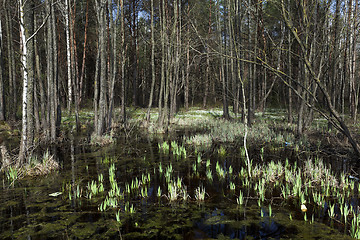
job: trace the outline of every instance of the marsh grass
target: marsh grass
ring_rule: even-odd
[[[50,154],[47,149],[39,159],[37,156],[31,156],[25,165],[19,166],[14,163],[17,161],[12,161],[12,163],[1,169],[4,171],[9,184],[12,185],[18,180],[28,176],[32,177],[33,176],[47,175],[48,174],[59,169],[60,167],[59,163],[55,160],[53,155]]]
[[[204,187],[202,186],[197,188],[196,187],[195,194],[195,199],[198,201],[204,201],[205,199],[206,192]]]
[[[14,183],[18,178],[18,171],[16,167],[8,166],[8,168],[6,172],[6,176],[8,180],[9,184],[14,184]]]
[[[197,151],[202,152],[204,152],[210,149],[212,145],[213,141],[210,134],[198,134],[188,137],[183,139],[186,145],[191,146]]]
[[[116,140],[114,137],[114,133],[113,131],[108,134],[102,135],[100,136],[94,133],[91,136],[90,145],[100,146],[104,146],[108,145],[113,144],[117,141]]]
[[[37,157],[32,157],[30,160],[29,164],[25,165],[24,170],[25,171],[24,175],[33,176],[44,175],[48,174],[53,171],[59,169],[59,165],[57,161],[55,160],[53,155],[50,155],[49,151],[45,151],[40,161]]]

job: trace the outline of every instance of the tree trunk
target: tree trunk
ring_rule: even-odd
[[[112,39],[111,38],[112,44],[112,49],[111,70],[112,70],[110,78],[111,79],[111,83],[109,91],[110,98],[109,99],[108,121],[107,127],[107,131],[111,130],[112,121],[112,117],[114,105],[114,93],[115,83],[117,75],[117,63],[118,65],[117,58],[117,25],[119,14],[120,8],[118,2],[117,6],[116,13],[114,20],[112,14],[112,9],[108,10],[110,11],[110,13],[111,29],[111,33]],[[111,0],[109,0],[108,5],[111,6]]]
[[[67,71],[68,95],[67,104],[69,115],[71,111],[72,95],[72,81],[71,62],[71,48],[70,43],[71,45],[70,34],[70,17],[69,0],[65,0],[65,20],[66,38],[66,42],[67,62]]]
[[[170,118],[173,118],[176,112],[177,105],[177,91],[179,79],[179,50],[180,46],[179,31],[180,28],[179,23],[178,4],[177,0],[173,0],[174,14],[174,20],[172,38],[171,42],[174,47],[173,50],[174,51],[171,58],[173,63],[171,67],[171,68],[173,72],[173,76],[170,88]]]
[[[35,124],[36,132],[39,133],[41,128],[40,117],[39,104],[38,89],[37,91],[40,82],[42,81],[41,77],[40,62],[40,58],[38,48],[38,38],[36,35],[34,43],[35,63],[36,74],[34,74],[34,112]],[[34,25],[34,29],[37,29],[37,25],[36,14],[35,16]],[[43,117],[46,115],[40,115]]]
[[[137,74],[138,68],[138,58],[137,54],[138,54],[137,34],[136,19],[137,21],[136,6],[136,1],[134,0],[135,1],[132,1],[133,12],[132,10],[133,17],[132,21],[133,47],[133,70],[132,68],[133,74],[133,104],[134,106],[138,106],[139,105],[138,100],[139,99],[138,94],[138,72]]]
[[[287,75],[288,73],[288,78],[287,78],[289,86],[288,91],[288,123],[291,124],[293,123],[293,119],[292,110],[293,112],[292,105],[293,101],[292,100],[292,79],[291,81],[292,75],[292,42],[291,31],[288,31],[288,70]],[[288,6],[288,11],[290,14],[291,8],[291,0],[288,0],[287,4]],[[283,26],[283,27],[285,31],[285,26]]]
[[[52,83],[52,87],[49,92],[52,96],[50,103],[53,110],[50,114],[50,131],[51,141],[54,142],[57,136],[60,129],[61,121],[61,106],[59,98],[59,94],[58,71],[58,51],[56,23],[56,15],[55,11],[54,0],[51,0],[51,4],[50,8],[51,12],[51,17],[50,19],[52,28],[52,45],[51,49],[53,53],[52,55],[53,61],[52,66],[53,70]]]
[[[159,96],[159,105],[158,103],[159,109],[159,113],[158,122],[159,128],[163,128],[163,119],[164,111],[162,105],[164,91],[165,85],[165,60],[166,62],[165,55],[165,30],[166,30],[165,26],[166,22],[165,11],[165,0],[162,0],[162,9],[161,7],[162,13],[160,14],[161,30],[161,52],[162,56],[161,65],[161,78]]]
[[[79,103],[80,105],[83,97],[83,85],[85,72],[85,68],[87,47],[87,36],[88,22],[89,4],[89,0],[87,0],[86,3],[85,23],[84,34],[83,54],[82,61],[79,86]]]
[[[107,78],[106,74],[107,70],[106,51],[106,40],[105,36],[106,30],[106,7],[105,9],[106,1],[101,0],[99,4],[100,4],[99,19],[100,19],[99,26],[99,40],[100,62],[100,86],[99,111],[99,115],[96,130],[97,135],[100,136],[104,134],[105,128],[105,122],[107,102],[106,97],[107,99]]]
[[[48,43],[47,50],[47,103],[48,101],[47,108],[47,115],[48,113],[47,119],[48,123],[44,124],[45,130],[46,128],[47,137],[49,140],[53,140],[51,134],[51,124],[52,116],[51,114],[55,111],[54,106],[52,103],[53,92],[52,92],[54,81],[53,83],[54,77],[54,60],[53,53],[54,55],[53,46],[53,41],[54,39],[52,35],[53,34],[52,27],[52,21],[48,21],[47,24],[47,45]],[[47,12],[52,15],[51,10],[52,1],[48,1],[46,2]]]
[[[306,54],[309,50],[300,38],[295,28],[294,28],[292,20],[285,9],[284,1],[282,0],[282,14],[286,24],[299,45],[304,58],[303,57],[304,64],[308,71],[311,77],[313,82],[317,85],[324,96],[329,113],[329,115],[324,114],[326,113],[321,112],[324,117],[325,117],[333,123],[339,131],[340,131],[346,136],[354,150],[357,155],[360,156],[359,147],[355,140],[353,138],[346,124],[342,119],[340,115],[333,106],[331,98],[324,83],[320,80],[318,75],[314,71],[312,63],[309,60]]]
[[[12,99],[8,102],[9,118],[9,119],[14,120],[16,119],[17,99],[16,73],[15,64],[15,59],[14,52],[15,52],[13,44],[14,44],[12,31],[13,33],[12,19],[9,8],[7,7],[8,1],[4,0],[3,4],[4,4],[6,22],[7,42],[8,61],[9,87],[9,99]]]
[[[125,74],[125,22],[124,24],[125,19],[124,14],[125,14],[123,0],[120,0],[121,16],[120,22],[121,28],[121,47],[120,45],[121,51],[121,79],[122,77],[121,86],[121,109],[122,121],[125,125],[126,121],[126,93]]]
[[[70,40],[71,66],[72,72],[71,70],[72,77],[71,75],[73,91],[74,102],[75,112],[75,116],[76,130],[78,131],[80,130],[79,113],[79,81],[77,52],[77,48],[75,32],[75,23],[76,7],[76,3],[73,4],[74,8],[70,8],[69,17],[71,17],[70,26],[69,28],[70,32]],[[72,5],[70,0],[69,1],[70,5]]]
[[[357,39],[356,28],[358,28],[356,19],[357,13],[357,7],[358,3],[355,0],[355,7],[352,0],[349,0],[348,5],[348,22],[349,24],[348,29],[349,35],[348,33],[348,39],[349,43],[348,44],[349,48],[345,51],[348,51],[349,61],[348,59],[349,65],[349,81],[350,87],[349,85],[350,91],[350,112],[354,123],[356,123],[357,116],[358,96],[359,95],[358,90],[358,85],[356,81],[356,51]]]
[[[155,32],[154,25],[154,0],[151,0],[151,69],[152,77],[150,93],[148,108],[146,117],[146,121],[149,122],[150,122],[150,113],[153,101],[154,90],[155,84],[155,47],[154,30]]]
[[[4,121],[5,119],[5,113],[4,108],[5,110],[4,97],[4,89],[3,72],[3,55],[2,51],[3,47],[2,48],[3,43],[2,36],[2,26],[1,17],[0,19],[0,121]]]
[[[189,107],[189,84],[190,66],[190,25],[188,21],[187,26],[187,32],[186,39],[187,37],[186,54],[186,73],[184,87],[184,96],[185,110],[188,111]],[[188,0],[187,11],[187,18],[190,19],[190,4]]]
[[[22,122],[22,132],[20,144],[20,149],[19,156],[18,160],[16,164],[21,167],[27,157],[28,153],[28,149],[32,146],[34,138],[33,101],[33,92],[34,58],[33,37],[30,39],[34,31],[34,17],[33,13],[34,5],[32,0],[27,0],[25,3],[21,0],[19,1],[20,19],[20,32],[22,47],[22,52],[21,61],[22,65],[23,79]]]
[[[220,64],[220,74],[219,72],[221,83],[222,81],[222,90],[223,110],[223,116],[225,119],[229,119],[229,115],[227,97],[226,80],[224,72],[225,70],[224,63],[224,59],[222,35],[222,31],[220,21],[220,4],[218,5],[217,22],[219,44]]]
[[[100,61],[100,47],[99,42],[98,40],[97,47],[97,54],[95,67],[94,86],[94,103],[93,101],[94,107],[94,124],[96,128],[98,121],[99,110],[98,112],[99,104],[98,106],[99,96],[99,85],[100,79],[99,79]]]
[[[204,89],[203,108],[205,108],[206,107],[209,90],[210,74],[210,50],[209,45],[211,41],[210,37],[211,35],[211,25],[212,7],[212,0],[210,0],[209,3],[209,12],[208,27],[208,31],[206,45],[206,66],[205,85]],[[189,14],[189,6],[188,8],[188,16]],[[189,15],[188,18],[190,18]]]

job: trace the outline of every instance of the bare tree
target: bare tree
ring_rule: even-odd
[[[23,80],[22,108],[22,132],[21,136],[19,157],[17,165],[21,166],[24,162],[27,157],[28,149],[32,144],[33,138],[32,132],[34,130],[30,128],[32,124],[30,118],[32,118],[31,103],[32,99],[31,96],[32,92],[33,70],[33,59],[34,59],[32,46],[33,48],[32,40],[30,37],[33,32],[33,16],[32,12],[33,8],[32,1],[29,0],[25,2],[19,0],[20,24],[20,32],[22,48],[21,57]]]
[[[6,120],[5,119],[4,106],[4,89],[3,72],[3,55],[2,51],[3,47],[2,48],[3,44],[2,30],[2,26],[1,17],[0,20],[0,121]]]
[[[17,98],[16,73],[15,60],[15,54],[13,34],[13,20],[11,16],[8,0],[4,0],[3,2],[3,6],[5,10],[5,17],[7,37],[7,42],[8,64],[8,71],[9,93],[9,97],[8,106],[9,118],[13,120],[16,120]]]
[[[126,121],[126,92],[125,73],[125,58],[126,60],[125,53],[125,18],[124,13],[125,15],[123,0],[120,0],[121,17],[120,17],[121,37],[121,43],[120,47],[121,51],[120,59],[121,63],[121,110],[122,122],[125,123]]]
[[[152,75],[150,94],[148,107],[146,119],[148,123],[150,120],[150,111],[152,106],[154,93],[155,81],[155,40],[154,33],[155,29],[154,22],[154,0],[151,0],[151,43],[151,73],[152,71],[151,77]]]
[[[308,44],[301,39],[296,28],[294,26],[293,20],[291,15],[286,10],[284,0],[282,0],[281,3],[282,15],[287,26],[296,40],[300,47],[303,57],[304,66],[308,72],[310,80],[312,83],[316,84],[324,96],[325,98],[328,113],[318,110],[322,115],[326,118],[341,132],[346,136],[353,148],[356,154],[360,155],[358,144],[357,144],[344,121],[342,119],[340,115],[336,110],[332,104],[331,97],[327,89],[327,88],[321,80],[319,74],[317,74],[313,68],[314,64],[311,60],[310,56],[307,54],[310,50]],[[302,8],[306,7],[303,1],[301,5]],[[312,105],[308,103],[308,106],[312,106]]]

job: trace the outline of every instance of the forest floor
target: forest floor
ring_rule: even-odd
[[[346,137],[340,132],[334,128],[329,129],[327,120],[319,116],[315,115],[312,125],[305,129],[304,134],[300,136],[297,133],[296,121],[292,124],[287,123],[287,115],[285,109],[268,109],[264,112],[256,112],[253,118],[252,126],[249,128],[248,143],[250,145],[263,146],[267,144],[272,144],[276,146],[291,146],[299,150],[315,151],[320,152],[326,155],[335,155],[345,158],[355,158],[354,153]],[[231,120],[226,120],[222,118],[222,108],[213,108],[205,109],[194,107],[186,111],[180,110],[169,123],[169,133],[181,130],[196,131],[190,138],[184,139],[184,141],[199,148],[204,148],[209,147],[213,144],[225,142],[229,143],[233,142],[242,143],[244,134],[244,126],[241,122],[241,115],[230,112]],[[157,120],[158,116],[157,109],[152,109],[150,123],[144,121],[146,114],[146,109],[137,108],[130,111],[131,118],[130,122],[136,122],[143,129],[152,134],[164,133],[163,129],[157,128]],[[355,139],[360,143],[360,124],[353,124],[350,119],[346,119],[349,128]]]
[[[302,136],[297,135],[297,128],[296,124],[288,124],[286,112],[284,109],[268,109],[264,112],[256,112],[253,118],[252,124],[249,128],[248,143],[249,146],[254,145],[260,148],[267,144],[272,144],[275,146],[291,146],[298,150],[319,151],[326,155],[337,155],[340,157],[355,158],[352,149],[346,138],[338,130],[328,128],[327,120],[315,115],[314,120],[309,128],[307,128]],[[214,144],[221,143],[233,143],[242,144],[244,133],[244,126],[241,122],[241,114],[235,114],[230,110],[231,120],[226,120],[222,118],[222,108],[216,107],[205,109],[198,107],[193,107],[186,111],[181,108],[170,121],[167,134],[171,134],[178,131],[192,131],[191,136],[183,138],[183,142],[194,147],[198,150],[205,150]],[[164,129],[160,129],[157,124],[158,114],[157,107],[151,110],[151,115],[150,122],[145,122],[147,108],[127,108],[128,120],[126,126],[116,121],[116,119],[120,119],[120,110],[116,108],[113,126],[113,131],[106,134],[102,139],[95,139],[91,134],[94,128],[93,125],[94,114],[92,110],[83,109],[80,113],[80,128],[77,133],[78,137],[91,144],[98,144],[102,145],[112,143],[118,136],[123,135],[129,137],[132,133],[137,132],[146,133],[152,135],[162,135],[165,133]],[[20,138],[21,124],[15,121],[7,123],[4,121],[0,123],[0,143],[5,142],[9,150],[13,153],[17,152],[18,142]],[[76,127],[74,114],[63,113],[61,129],[60,142],[67,141],[69,133],[73,134],[77,132]],[[345,120],[356,141],[360,144],[360,123],[352,123],[349,118]],[[38,145],[47,145],[41,141],[44,136],[37,136]],[[292,122],[296,123],[296,119]]]

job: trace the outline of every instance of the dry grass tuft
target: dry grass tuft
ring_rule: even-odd
[[[41,162],[36,161],[36,159],[34,163],[27,164],[24,168],[23,171],[24,171],[24,175],[31,176],[36,176],[49,174],[51,172],[55,170],[58,170],[60,166],[59,165],[57,161],[55,160],[54,159],[53,155],[50,155],[48,151],[45,153]]]

